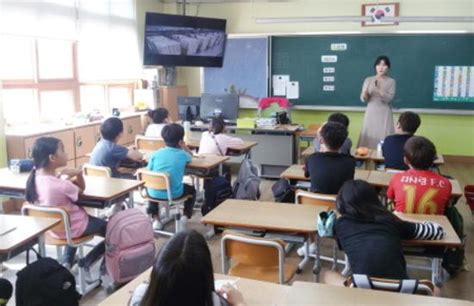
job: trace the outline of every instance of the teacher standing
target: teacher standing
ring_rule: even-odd
[[[367,108],[364,116],[363,125],[358,144],[359,147],[364,146],[372,149],[376,149],[379,142],[385,139],[385,137],[394,133],[394,124],[391,104],[396,92],[396,81],[387,75],[390,68],[390,59],[386,56],[379,56],[376,60],[374,66],[376,75],[368,77],[364,81],[361,94],[361,101],[367,104]]]

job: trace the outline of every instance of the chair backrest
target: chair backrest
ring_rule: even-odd
[[[313,193],[311,192],[301,190],[297,190],[295,196],[295,203],[298,204],[309,205],[328,206],[329,209],[335,209],[336,207],[336,195],[328,194]]]
[[[145,182],[144,186],[146,189],[150,188],[160,190],[166,190],[168,195],[168,199],[172,200],[171,193],[171,186],[169,177],[168,173],[151,171],[144,169],[139,169],[137,172],[137,180]],[[147,194],[149,197],[148,191]]]
[[[71,226],[70,223],[69,216],[67,212],[64,208],[58,206],[54,207],[41,206],[28,203],[25,203],[21,210],[22,215],[38,217],[45,218],[59,219],[62,221],[50,230],[55,231],[64,231],[66,235],[66,239],[68,244],[72,244]]]
[[[366,289],[370,289],[396,292],[412,294],[433,295],[434,285],[431,281],[427,280],[406,279],[402,280],[398,280],[379,278],[368,277],[367,275],[355,274],[350,277],[346,279],[344,283],[346,287],[354,287]]]
[[[282,285],[284,282],[284,265],[285,257],[284,242],[279,239],[258,238],[230,231],[224,231],[221,241],[222,271],[227,274],[226,259],[230,259],[232,262],[246,265],[262,267],[279,267],[279,281]]]
[[[109,167],[90,165],[92,164],[84,164],[82,167],[84,176],[89,176],[108,177],[112,177],[112,173],[110,168]]]
[[[163,140],[151,137],[141,136],[143,135],[137,135],[135,139],[135,146],[137,150],[151,151],[155,151],[160,149],[166,146],[165,142]]]

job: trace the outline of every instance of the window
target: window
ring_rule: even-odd
[[[3,91],[3,100],[4,116],[8,124],[19,124],[68,119],[77,111],[87,113],[98,110],[108,114],[113,107],[123,109],[132,106],[133,93],[140,70],[134,4],[134,0],[45,0],[28,2],[28,6],[22,1],[0,1],[0,45],[9,47],[0,49],[0,78]]]

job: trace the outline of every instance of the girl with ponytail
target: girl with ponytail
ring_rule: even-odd
[[[77,204],[79,195],[85,188],[85,182],[80,169],[63,169],[59,171],[57,170],[67,165],[68,157],[63,144],[59,139],[52,137],[40,137],[34,144],[32,154],[34,162],[34,167],[29,176],[26,188],[26,198],[28,202],[42,206],[60,207],[66,210],[69,216],[71,227],[71,233],[73,238],[95,234],[104,237],[107,223],[107,221],[88,215],[84,208]],[[83,259],[78,265],[85,267],[86,273],[90,265],[96,261],[105,251],[105,246],[103,241],[94,247]],[[64,253],[63,263],[66,267],[70,268],[74,260],[76,249],[71,247],[67,246]],[[61,239],[65,239],[65,232],[61,230],[56,230],[51,232],[52,236]]]

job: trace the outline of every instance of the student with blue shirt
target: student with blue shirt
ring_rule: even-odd
[[[395,134],[386,137],[382,146],[382,150],[385,162],[385,168],[388,168],[402,170],[408,170],[409,166],[404,163],[404,146],[407,140],[414,135],[421,123],[419,115],[413,112],[408,111],[401,114],[395,127]]]
[[[186,164],[192,161],[192,157],[191,153],[183,141],[184,135],[184,129],[180,124],[173,123],[164,126],[161,135],[166,145],[166,147],[154,152],[149,159],[147,169],[151,171],[162,172],[168,173],[170,179],[171,189],[171,197],[176,198],[191,195],[184,203],[184,215],[189,219],[192,215],[195,202],[195,196],[196,192],[194,187],[183,183],[183,179],[185,172]],[[147,211],[155,218],[154,225],[155,228],[161,228],[158,218],[158,206],[154,204],[150,204]],[[167,190],[162,190],[148,189],[149,196],[159,199],[167,199]]]
[[[111,117],[104,121],[101,125],[101,131],[102,139],[97,143],[92,152],[90,160],[90,164],[97,166],[103,166],[111,169],[113,177],[122,178],[134,179],[133,175],[126,173],[120,173],[117,169],[121,161],[128,158],[134,161],[140,161],[143,159],[143,155],[138,151],[133,149],[129,149],[123,146],[116,144],[123,135],[123,123],[119,118]]]

